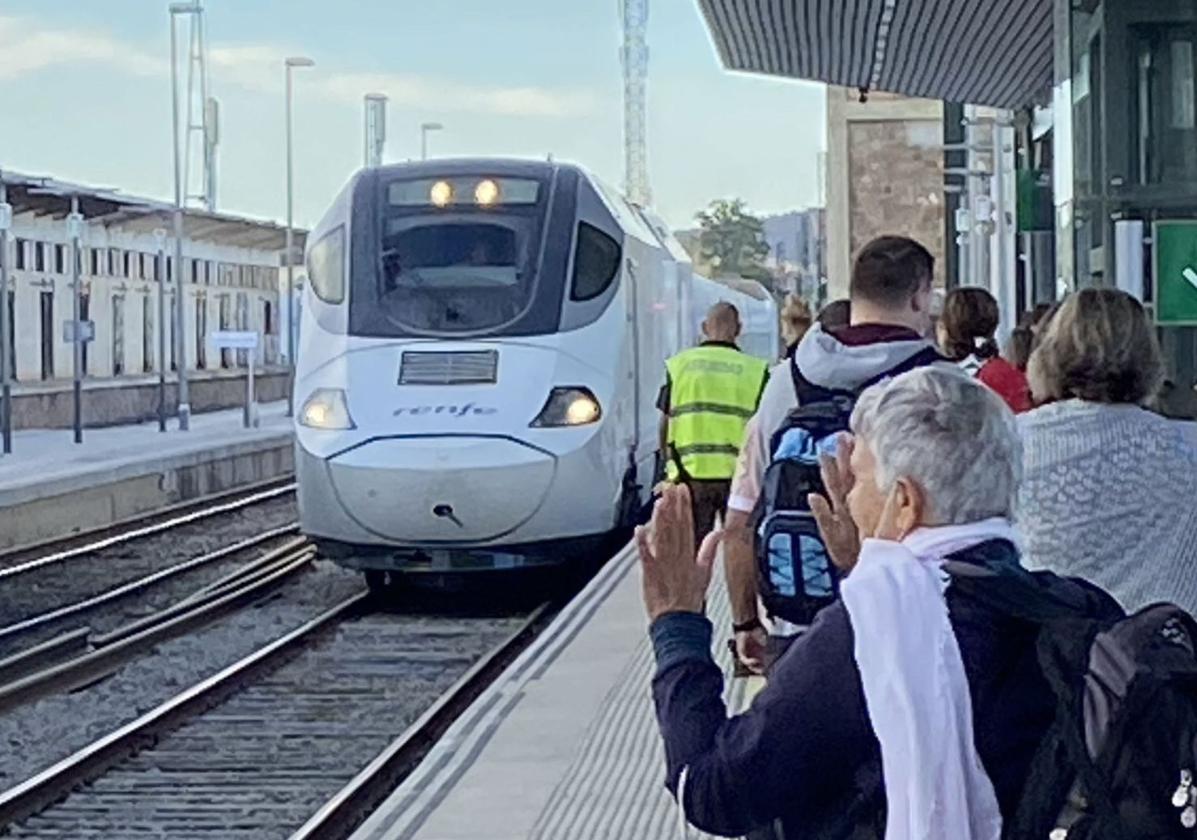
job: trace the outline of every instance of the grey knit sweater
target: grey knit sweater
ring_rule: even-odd
[[[1019,505],[1019,527],[1025,539],[1024,549],[1027,566],[1084,578],[1104,588],[1132,611],[1157,601],[1172,601],[1197,615],[1197,447],[1188,428],[1134,406],[1097,404],[1073,400],[1049,405],[1020,416],[1019,421],[1023,434],[1025,470]]]

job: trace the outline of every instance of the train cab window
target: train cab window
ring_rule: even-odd
[[[514,320],[528,304],[533,285],[528,273],[528,237],[518,220],[461,220],[407,225],[399,222],[386,236],[381,261],[383,285],[382,303],[389,315],[412,329],[431,331],[458,332],[492,328]]]
[[[581,301],[590,300],[602,294],[612,283],[620,267],[621,250],[618,242],[597,228],[585,222],[579,222],[570,295],[572,300]]]
[[[330,304],[339,304],[343,302],[345,290],[345,231],[343,226],[339,226],[319,240],[311,249],[308,259],[307,273],[312,290],[320,300]]]

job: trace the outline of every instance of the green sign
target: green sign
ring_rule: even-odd
[[[1021,169],[1017,173],[1017,227],[1019,232],[1053,231],[1055,227],[1055,211],[1052,194],[1050,174],[1044,171]]]
[[[1153,231],[1153,263],[1155,316],[1159,325],[1197,325],[1197,220],[1156,221]]]

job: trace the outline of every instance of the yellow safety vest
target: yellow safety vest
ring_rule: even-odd
[[[676,459],[680,458],[687,477],[702,480],[726,480],[732,478],[747,422],[756,410],[767,368],[765,360],[747,355],[732,347],[708,344],[681,352],[666,362],[670,386],[667,467],[668,478],[675,482],[680,476]]]

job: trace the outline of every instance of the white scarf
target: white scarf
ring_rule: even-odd
[[[873,539],[863,542],[857,564],[840,589],[854,631],[856,659],[872,726],[880,744],[888,812],[885,840],[997,840],[1001,833],[1001,818],[996,796],[975,748],[969,688],[957,640],[952,628],[944,595],[948,580],[941,568],[944,557],[988,540],[1003,539],[1018,543],[1011,523],[1004,519],[992,519],[965,525],[918,529],[900,543]]]

